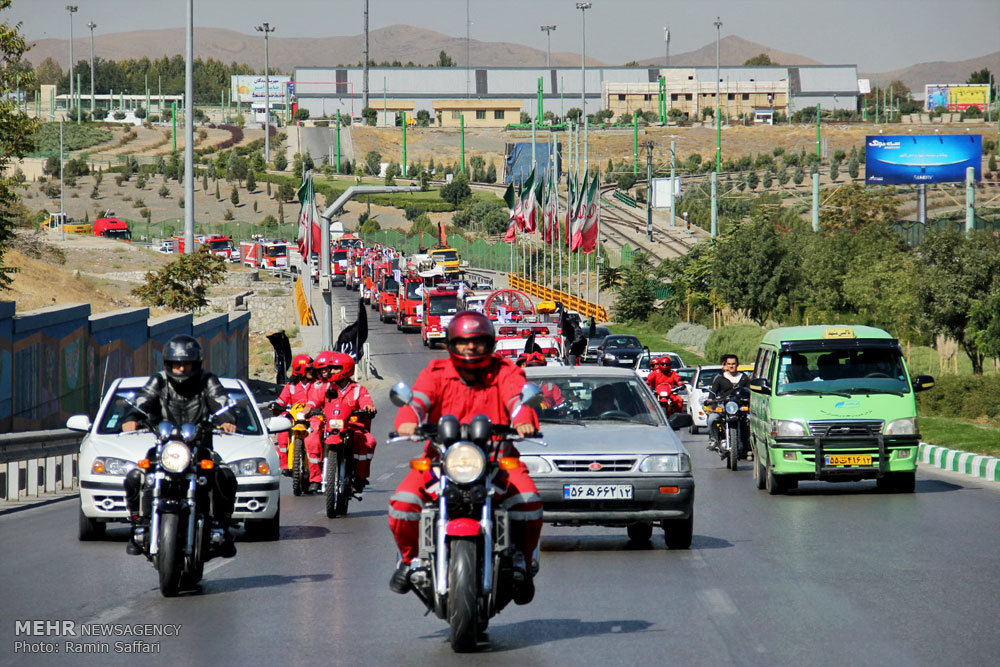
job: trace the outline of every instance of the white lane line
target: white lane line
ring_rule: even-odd
[[[203,574],[207,574],[216,570],[230,563],[233,559],[221,559],[221,558],[213,563],[211,563],[204,567]]]
[[[732,615],[737,613],[736,607],[726,592],[721,589],[705,589],[698,593],[704,604],[708,607],[711,612],[722,615]]]
[[[131,604],[123,604],[104,611],[91,619],[86,625],[96,624],[94,625],[112,623],[120,619],[129,613],[131,608]]]
[[[677,556],[683,561],[687,561],[688,565],[693,568],[703,568],[708,566],[704,558],[698,550],[692,550],[690,551],[681,551]]]
[[[407,464],[400,464],[396,466],[396,469],[403,469],[409,467],[409,466],[408,462]]]
[[[385,473],[377,477],[377,481],[384,481],[390,478],[395,474],[393,473]]]

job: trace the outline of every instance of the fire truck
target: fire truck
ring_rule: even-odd
[[[395,279],[393,272],[390,270],[382,275],[380,281],[379,296],[377,304],[380,321],[385,322],[396,321],[399,301],[399,284]]]
[[[106,211],[105,216],[95,220],[93,227],[93,232],[95,236],[101,236],[107,238],[131,241],[131,232],[126,222],[114,217],[112,211]]]
[[[422,303],[423,317],[421,323],[421,334],[424,345],[434,349],[439,342],[445,342],[447,337],[447,327],[458,310],[458,293],[457,288],[450,286],[425,287],[423,288]]]
[[[346,285],[346,280],[349,257],[349,248],[337,247],[332,250],[331,265],[331,272],[332,276],[331,283],[334,285],[339,283]]]
[[[398,297],[398,308],[396,322],[397,329],[401,331],[412,330],[420,330],[422,321],[422,303],[421,296],[418,292],[424,283],[424,278],[415,272],[409,272],[402,276],[402,281],[399,286]]]
[[[241,242],[241,251],[242,263],[248,267],[273,271],[277,271],[289,268],[288,243],[283,240],[258,239],[254,241]]]
[[[194,245],[196,251],[202,248],[207,247],[209,253],[221,257],[225,260],[231,262],[239,262],[239,254],[231,238],[223,235],[213,235],[209,236],[199,235],[194,237],[195,244]],[[174,252],[181,254],[185,252],[185,244],[183,236],[172,236]]]

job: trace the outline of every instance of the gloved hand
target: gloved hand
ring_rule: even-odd
[[[282,413],[284,409],[277,401],[273,401],[270,405],[270,409],[274,417]]]

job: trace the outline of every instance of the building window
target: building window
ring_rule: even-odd
[[[693,75],[689,75],[688,78],[688,80],[693,80],[694,78],[694,76]]]
[[[692,101],[693,99],[693,94],[689,93],[687,94],[685,94],[685,101]]]
[[[494,119],[497,120],[504,120],[505,114],[506,113],[502,110],[495,110],[494,113]]]
[[[484,110],[477,110],[476,113],[476,119],[479,120],[484,120],[486,117],[486,111]]]
[[[626,99],[626,95],[624,94],[619,94],[617,95],[618,101],[625,101]]]
[[[750,95],[747,93],[743,93],[741,99],[745,101],[746,101],[750,99]]]
[[[727,95],[727,99],[731,101],[735,99],[735,95],[732,93],[728,93]]]
[[[649,94],[644,94],[644,101],[650,101],[651,99],[651,95]]]
[[[451,113],[451,118],[454,120],[459,120],[461,117],[461,112],[458,110],[452,110]]]
[[[675,93],[676,94],[671,94],[671,100],[674,101],[678,101],[679,97],[679,95]]]

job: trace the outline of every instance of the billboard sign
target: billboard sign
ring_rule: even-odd
[[[667,177],[659,178],[653,178],[652,201],[652,208],[657,209],[667,209],[670,205],[670,198],[671,178]],[[681,193],[680,178],[676,176],[673,180],[674,199],[679,198]]]
[[[949,111],[960,112],[965,110],[972,106],[978,106],[981,110],[985,111],[990,100],[989,84],[932,84],[925,86],[925,111],[933,111],[939,107],[945,108]]]
[[[244,103],[258,102],[263,106],[264,100],[264,89],[266,84],[264,75],[232,75],[231,84],[232,100]],[[285,91],[291,82],[290,76],[284,75],[273,75],[269,77],[270,99],[271,104],[283,104],[285,100]]]
[[[976,181],[981,180],[982,144],[982,135],[936,135],[882,135],[866,137],[866,185],[894,185],[949,182],[964,182],[967,167],[974,167]]]

